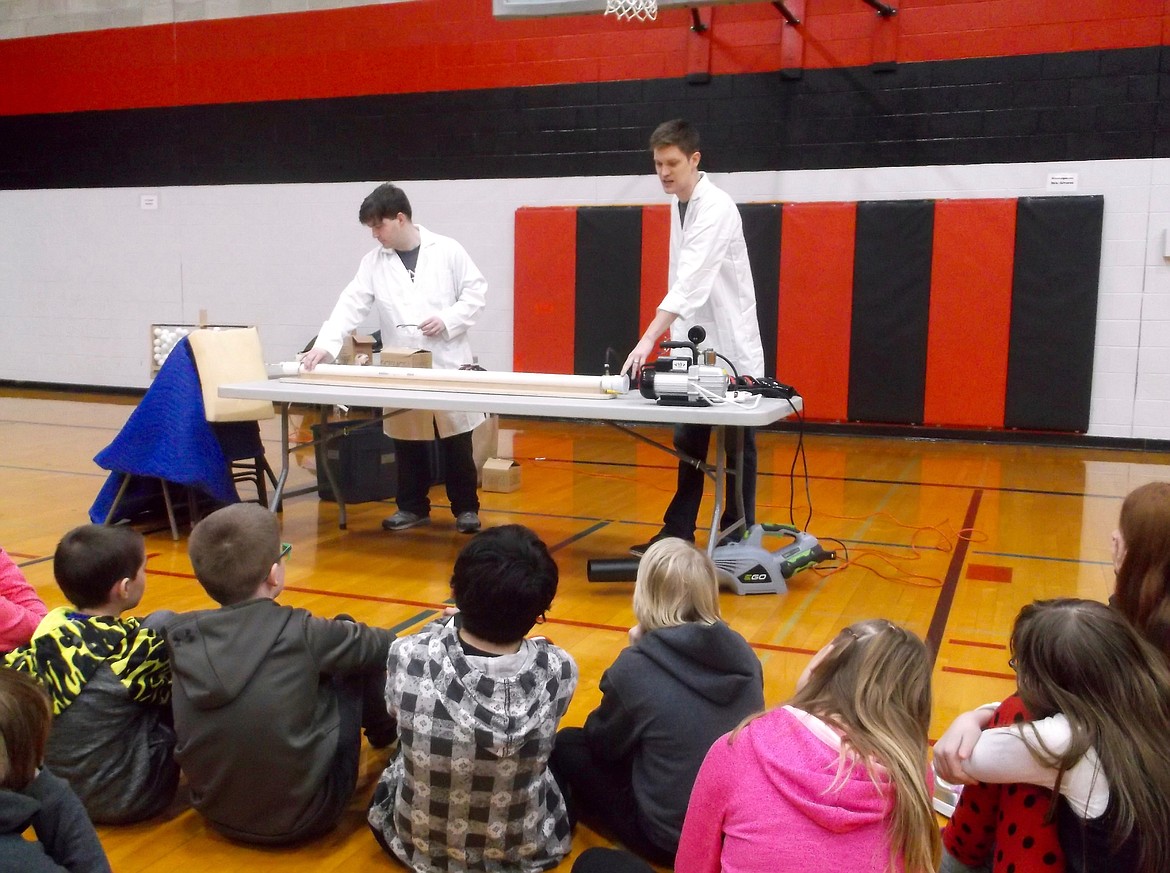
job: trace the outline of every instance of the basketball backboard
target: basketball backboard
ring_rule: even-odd
[[[605,13],[607,6],[606,0],[493,0],[493,15],[497,18],[533,18],[574,14],[581,15],[596,14],[600,15]],[[737,2],[744,2],[744,0],[688,0],[657,0],[657,4],[660,9],[716,5]]]

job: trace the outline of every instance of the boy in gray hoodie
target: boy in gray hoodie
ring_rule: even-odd
[[[285,583],[278,517],[256,504],[235,504],[212,513],[194,527],[188,551],[198,580],[221,608],[182,614],[166,626],[173,674],[173,704],[178,741],[174,753],[188,779],[193,805],[215,830],[231,838],[255,844],[287,844],[316,837],[335,827],[355,790],[360,752],[360,727],[377,747],[392,742],[396,728],[379,700],[392,633],[348,620],[329,620],[275,602]]]

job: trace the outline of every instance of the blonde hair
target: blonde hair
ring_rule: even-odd
[[[860,764],[877,786],[877,765],[886,770],[893,794],[887,816],[891,853],[887,870],[897,870],[899,857],[907,873],[925,873],[936,870],[942,849],[926,777],[931,700],[931,662],[925,643],[913,633],[888,621],[879,619],[853,623],[838,634],[824,658],[813,668],[805,685],[787,702],[836,727],[843,735],[840,779],[849,765]]]
[[[633,611],[638,622],[645,632],[692,622],[712,624],[720,620],[717,571],[712,560],[691,543],[678,538],[666,538],[651,545],[640,559],[633,598]]]

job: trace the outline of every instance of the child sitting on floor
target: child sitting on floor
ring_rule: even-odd
[[[43,689],[30,677],[14,670],[0,668],[0,870],[28,873],[108,873],[110,868],[102,847],[80,801],[66,782],[41,766],[52,719],[51,705]],[[35,833],[38,841],[26,840],[22,834],[30,826]]]
[[[1066,867],[1055,819],[1049,815],[1054,800],[1048,788],[1027,784],[1003,784],[979,782],[965,786],[943,835],[944,846],[943,873],[1009,873],[1038,867],[1046,873],[1064,873]],[[1170,659],[1170,483],[1157,481],[1142,485],[1127,494],[1121,508],[1118,527],[1111,536],[1115,585],[1110,602],[1148,642]],[[988,728],[1003,727],[1032,719],[1017,693],[1012,695],[997,706],[990,718],[979,718]],[[953,750],[944,745],[935,747],[935,762],[941,776],[953,776],[952,767],[961,768],[961,761],[950,761]]]
[[[0,548],[0,653],[7,652],[28,642],[36,628],[47,612],[45,604],[23,575],[20,569],[4,549]]]
[[[1035,602],[1021,609],[1011,636],[1012,665],[1017,671],[1018,693],[1028,719],[1009,726],[985,729],[995,705],[961,715],[936,743],[936,759],[945,763],[939,769],[963,782],[1026,783],[1047,787],[1054,793],[1056,830],[1068,869],[1077,873],[1108,873],[1119,869],[1139,873],[1163,873],[1170,868],[1170,761],[1164,748],[1170,731],[1170,669],[1164,657],[1119,612],[1092,600],[1065,599]]]
[[[400,749],[381,777],[369,810],[369,823],[382,848],[416,871],[533,871],[551,868],[570,850],[570,826],[562,794],[547,767],[558,723],[568,706],[577,682],[577,667],[568,653],[542,638],[524,638],[550,607],[558,585],[558,569],[544,543],[531,531],[517,524],[489,529],[477,535],[458,555],[450,584],[458,615],[432,623],[416,634],[396,640],[391,647],[386,692],[388,711],[399,719]]]
[[[686,816],[675,865],[677,873],[839,873],[843,871],[934,873],[940,856],[940,842],[928,788],[927,737],[931,710],[930,658],[924,643],[910,632],[885,620],[868,620],[848,626],[812,658],[788,704],[757,717],[713,744],[697,777]]]
[[[601,703],[587,718],[583,728],[564,728],[558,733],[551,766],[568,799],[571,816],[599,824],[631,850],[656,863],[669,864],[673,861],[694,779],[712,742],[764,707],[761,663],[744,638],[720,619],[717,571],[711,559],[688,541],[668,537],[651,545],[639,563],[632,605],[638,624],[630,632],[631,643],[600,678]]]
[[[53,609],[39,625],[30,643],[4,657],[7,665],[35,676],[49,692],[55,717],[46,752],[46,763],[53,772],[69,781],[95,823],[110,824],[134,823],[162,812],[174,797],[180,772],[173,758],[174,736],[170,711],[171,675],[160,624],[170,613],[153,615],[143,620],[122,616],[139,605],[146,587],[144,537],[129,528],[85,524],[65,534],[56,549],[53,564],[55,579],[72,606]]]
[[[276,602],[285,579],[278,516],[257,505],[240,503],[216,511],[196,524],[189,541],[189,553],[198,581],[221,608],[181,614],[166,627],[174,675],[174,713],[178,741],[175,753],[190,783],[192,803],[214,829],[231,838],[255,844],[285,844],[317,837],[336,826],[352,797],[357,783],[362,725],[373,746],[392,743],[395,730],[381,703],[385,659],[393,634],[349,620],[328,620]]]

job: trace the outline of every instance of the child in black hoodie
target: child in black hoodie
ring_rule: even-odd
[[[630,632],[630,643],[601,678],[602,701],[581,728],[564,728],[558,734],[550,765],[568,800],[570,813],[605,828],[627,847],[657,864],[673,863],[690,794],[700,766],[713,741],[734,728],[744,717],[764,709],[761,663],[743,637],[720,619],[716,570],[710,558],[682,539],[666,538],[651,545],[640,561],[632,606],[638,623]]]

